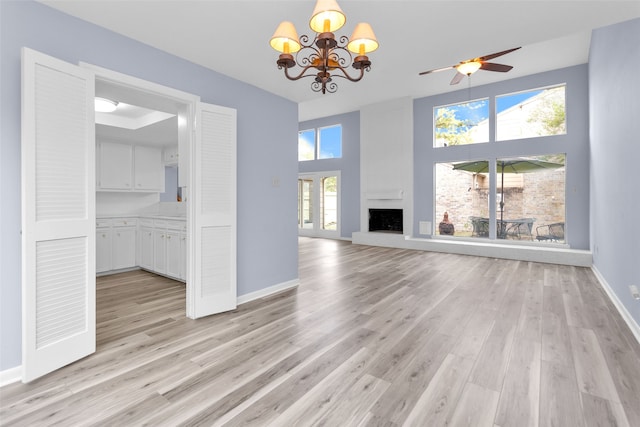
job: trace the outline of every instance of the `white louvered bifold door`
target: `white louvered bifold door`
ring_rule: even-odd
[[[194,254],[194,270],[192,292],[188,295],[190,316],[196,318],[234,309],[237,301],[236,278],[236,110],[207,104],[200,103],[198,107],[196,141],[191,163],[193,167],[192,193],[194,202],[192,255]]]
[[[94,78],[93,73],[73,65],[25,48],[22,53],[22,258],[23,382],[28,382],[94,352],[96,343],[95,324],[95,167]]]

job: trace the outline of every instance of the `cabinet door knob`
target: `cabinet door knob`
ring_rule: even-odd
[[[171,236],[169,235],[168,234],[167,239],[171,239]]]

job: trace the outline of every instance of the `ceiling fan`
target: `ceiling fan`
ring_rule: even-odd
[[[456,69],[456,73],[450,83],[451,86],[459,83],[465,75],[469,76],[479,69],[490,71],[503,72],[507,72],[513,68],[513,66],[488,62],[487,61],[514,51],[519,49],[522,47],[517,47],[511,49],[463,61],[458,64],[446,67],[420,72],[419,75],[423,75],[452,69]]]

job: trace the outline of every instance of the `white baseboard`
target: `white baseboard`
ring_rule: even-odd
[[[20,381],[22,378],[22,366],[20,365],[0,372],[0,387],[16,382]]]
[[[297,287],[299,284],[299,279],[296,279],[274,285],[257,291],[242,295],[237,297],[237,304],[239,305],[261,298],[293,288]]]
[[[619,299],[616,294],[608,283],[596,267],[592,265],[591,269],[614,305],[624,320],[631,330],[639,344],[640,342],[640,326],[635,321],[624,305]]]

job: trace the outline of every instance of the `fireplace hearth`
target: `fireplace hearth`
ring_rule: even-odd
[[[369,209],[369,232],[382,232],[402,234],[403,232],[403,209]]]

